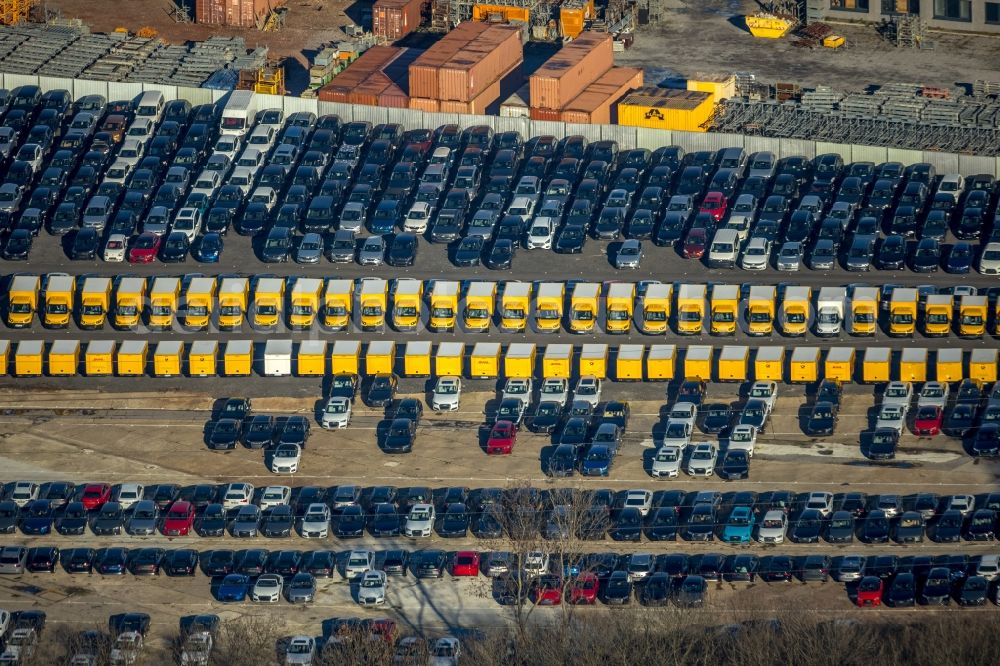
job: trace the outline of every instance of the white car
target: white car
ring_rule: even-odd
[[[241,136],[230,134],[223,134],[217,139],[212,152],[213,155],[224,155],[232,161],[236,160],[238,155],[243,148],[243,140]]]
[[[320,423],[324,429],[338,429],[345,428],[349,426],[352,414],[352,405],[350,399],[342,396],[329,397],[323,408]]]
[[[371,570],[365,572],[362,576],[360,581],[358,593],[358,604],[362,606],[380,606],[385,604],[385,599],[387,583],[387,577],[384,571]]]
[[[532,389],[532,380],[529,378],[511,378],[506,381],[502,391],[501,401],[509,399],[519,399],[526,408],[531,401]]]
[[[759,433],[756,426],[745,424],[741,424],[733,427],[727,439],[727,450],[741,450],[747,452],[748,457],[752,458],[754,453],[756,441]]]
[[[670,446],[677,447],[682,453],[690,443],[693,430],[691,423],[686,420],[680,420],[670,419],[665,427],[662,442],[662,446]]]
[[[768,267],[768,263],[772,248],[772,243],[769,239],[759,236],[755,236],[750,239],[743,252],[741,260],[741,267],[745,270],[751,271],[764,270]]]
[[[431,645],[429,666],[457,666],[461,652],[460,641],[456,638],[451,636],[447,636],[438,639]]]
[[[285,652],[285,658],[284,662],[285,666],[306,666],[316,663],[317,653],[315,638],[308,636],[295,636],[290,639]]]
[[[947,404],[950,389],[947,383],[932,381],[924,384],[917,398],[917,407],[931,406],[935,406],[944,410]]]
[[[429,203],[420,201],[413,204],[405,217],[403,224],[404,231],[420,234],[426,233],[432,213]]]
[[[410,537],[428,537],[432,534],[435,521],[435,509],[432,504],[418,503],[411,508],[407,516],[404,526],[404,535]]]
[[[759,527],[757,540],[762,543],[780,544],[784,542],[788,526],[788,520],[786,514],[781,510],[773,509],[766,512],[764,518]]]
[[[174,220],[171,231],[183,233],[187,238],[193,244],[201,230],[202,226],[201,210],[191,207],[186,207],[179,210]]]
[[[1000,242],[994,241],[986,244],[981,253],[978,269],[981,275],[996,275],[1000,274]]]
[[[139,632],[129,631],[118,635],[113,644],[109,656],[109,663],[113,666],[130,666],[138,662],[139,656],[143,649],[143,637]]]
[[[260,603],[277,603],[281,598],[284,581],[281,575],[273,573],[265,573],[258,577],[251,591],[251,597],[252,601]]]
[[[982,576],[989,581],[996,580],[1000,575],[1000,555],[994,554],[983,554],[976,566],[976,575]]]
[[[134,483],[123,483],[117,489],[114,496],[116,501],[120,504],[122,509],[126,510],[130,508],[144,497],[145,489],[142,484]]]
[[[688,475],[696,477],[709,477],[714,475],[714,470],[716,466],[718,455],[718,451],[717,447],[714,443],[706,442],[702,442],[697,444],[693,447],[687,468]]]
[[[374,563],[375,555],[373,551],[369,550],[351,550],[345,564],[344,574],[346,579],[352,579],[374,569]]]
[[[651,471],[651,475],[656,478],[674,478],[678,476],[681,463],[683,457],[682,448],[675,445],[663,445],[655,452],[652,462]]]
[[[0,663],[14,665],[24,663],[28,663],[35,651],[38,639],[36,630],[31,628],[19,628],[13,630],[7,639],[5,648],[0,658]]]
[[[39,498],[39,485],[33,482],[27,481],[17,481],[14,486],[8,499],[12,500],[18,506],[23,508],[31,502]]]
[[[594,376],[588,375],[580,377],[574,390],[574,400],[579,400],[591,403],[596,408],[600,401],[602,389],[601,380]]]
[[[252,500],[254,492],[254,488],[253,484],[242,482],[236,482],[227,485],[223,494],[223,506],[227,511],[233,509],[249,504]]]
[[[671,409],[667,416],[668,422],[673,421],[677,421],[685,423],[689,425],[693,433],[697,419],[698,411],[697,405],[693,403],[684,401],[675,403]]]
[[[896,404],[883,404],[879,411],[876,422],[876,430],[886,428],[896,430],[900,436],[903,434],[906,417],[906,410],[902,405]]]
[[[275,474],[281,474],[285,473],[292,474],[296,473],[301,460],[301,445],[294,443],[283,443],[275,448],[271,457],[270,471]]]
[[[6,636],[9,629],[12,617],[11,613],[8,611],[0,608],[0,637]]]
[[[751,399],[757,399],[764,400],[767,404],[769,414],[773,412],[776,403],[778,387],[776,382],[772,381],[762,381],[754,381],[750,389],[748,397]]]
[[[561,406],[565,407],[569,397],[569,390],[568,381],[564,378],[545,378],[540,388],[540,401],[550,401],[558,403]]]
[[[206,666],[209,664],[214,643],[212,635],[209,631],[199,631],[188,636],[182,647],[181,654],[181,664],[185,666],[189,665],[194,666]]]
[[[438,379],[432,392],[430,404],[431,408],[436,411],[456,411],[459,409],[462,389],[462,381],[460,377],[456,376],[443,376]]]
[[[882,405],[900,405],[908,410],[913,397],[913,384],[909,382],[893,381],[888,383],[882,397]]]
[[[645,517],[651,509],[652,505],[652,492],[641,489],[627,490],[622,508],[637,508],[642,516]]]
[[[291,492],[291,488],[287,486],[282,486],[277,485],[266,487],[263,491],[259,503],[260,510],[266,510],[278,506],[290,504]]]
[[[549,571],[549,562],[550,558],[548,554],[542,551],[529,551],[525,556],[523,569],[525,574],[532,576],[537,576]]]
[[[832,493],[828,492],[810,492],[807,497],[804,509],[811,509],[818,510],[824,517],[828,517],[833,512],[833,502],[834,498]]]
[[[976,503],[973,495],[950,495],[946,500],[944,510],[957,510],[964,516],[966,516],[974,511]]]
[[[329,506],[324,503],[313,503],[308,505],[300,524],[300,533],[303,538],[317,538],[324,539],[328,537],[331,513]]]
[[[109,236],[105,244],[102,257],[105,262],[111,262],[116,263],[124,261],[127,247],[127,237],[123,234],[116,233]]]
[[[526,243],[526,249],[551,249],[554,240],[556,228],[555,220],[550,217],[538,217],[533,222],[528,232]]]

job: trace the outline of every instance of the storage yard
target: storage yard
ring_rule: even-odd
[[[359,3],[247,0],[131,0],[112,13],[82,0],[0,0],[0,39],[0,663],[11,664],[550,664],[836,663],[972,663],[995,652],[994,620],[1000,598],[1000,83],[995,36],[948,31],[996,32],[981,6],[935,8],[933,16],[900,2],[885,20],[865,3],[660,2],[393,0]]]

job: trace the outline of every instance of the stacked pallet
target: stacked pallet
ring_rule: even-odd
[[[583,123],[612,123],[616,121],[615,102],[630,91],[643,85],[642,69],[614,67],[612,37],[604,33],[584,32],[541,66],[529,79],[530,119]]]
[[[508,95],[519,87],[522,80],[520,72],[523,59],[521,31],[515,27],[474,22],[466,22],[460,24],[413,61],[409,68],[410,108],[433,112],[481,114],[494,110],[504,92]]]
[[[348,67],[318,91],[318,98],[323,101],[346,103],[397,108],[409,108],[408,85],[407,81],[410,64],[420,55],[420,51],[415,49],[385,46],[375,46],[366,51]]]

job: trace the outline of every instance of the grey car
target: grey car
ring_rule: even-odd
[[[344,206],[340,216],[339,229],[348,231],[359,232],[365,226],[367,215],[367,211],[365,205],[359,202],[347,202]]]
[[[778,271],[799,271],[801,264],[803,251],[801,242],[785,242],[782,246],[778,254],[776,263]]]
[[[261,518],[260,508],[255,505],[243,505],[239,509],[237,514],[233,521],[231,529],[232,536],[237,537],[257,537]]]
[[[354,260],[356,247],[356,240],[354,231],[341,229],[335,232],[333,239],[327,251],[327,256],[330,261],[334,263],[349,263]]]
[[[315,264],[319,262],[323,254],[324,245],[322,237],[317,233],[308,233],[302,239],[296,251],[295,258],[296,262],[302,264]]]
[[[0,574],[24,574],[27,554],[27,548],[23,546],[5,546],[0,551]]]
[[[158,526],[159,520],[159,510],[156,504],[151,500],[141,500],[132,507],[132,513],[126,524],[126,531],[132,535],[150,535],[154,534]]]
[[[143,223],[142,230],[145,232],[149,232],[160,236],[164,236],[168,230],[170,218],[170,214],[168,210],[165,206],[155,206],[150,210]]]
[[[642,243],[638,240],[634,239],[626,239],[621,245],[616,255],[615,262],[616,269],[626,269],[624,268],[638,269],[640,265],[643,255]]]
[[[292,577],[285,587],[285,592],[287,600],[291,603],[308,603],[314,601],[316,590],[316,581],[312,574],[305,572],[299,572]]]
[[[372,265],[377,266],[383,263],[385,252],[385,239],[381,236],[370,236],[365,239],[358,256],[358,262],[362,265]]]

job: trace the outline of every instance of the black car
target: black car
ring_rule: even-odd
[[[985,605],[987,599],[989,588],[989,581],[983,576],[974,575],[967,577],[960,587],[956,591],[956,599],[960,606],[976,606]]]
[[[200,558],[201,567],[205,575],[213,577],[221,577],[233,572],[236,567],[236,554],[233,550],[225,549],[219,549],[210,551]]]
[[[269,232],[260,249],[260,260],[266,263],[273,263],[286,262],[292,249],[293,231],[286,227],[274,227]]]
[[[802,511],[790,530],[788,536],[791,541],[797,543],[814,543],[818,542],[823,531],[824,523],[823,515],[819,510],[813,509],[807,509]]]
[[[659,507],[648,516],[644,529],[644,534],[648,540],[653,541],[676,540],[679,527],[678,514],[674,507]]]
[[[60,551],[58,547],[50,546],[31,547],[28,551],[25,563],[26,570],[33,573],[46,572],[53,573],[60,558]]]
[[[310,574],[316,577],[324,577],[328,578],[332,576],[336,568],[336,553],[326,550],[320,550],[304,553],[301,559],[299,570]]]
[[[469,236],[462,239],[455,251],[453,260],[456,266],[463,267],[471,267],[480,265],[483,252],[485,245],[485,240],[480,236]]]
[[[608,531],[608,535],[615,541],[632,541],[636,542],[641,541],[643,522],[643,518],[639,509],[632,507],[628,507],[620,510],[614,518]]]
[[[673,581],[671,577],[665,573],[661,572],[655,572],[646,579],[638,592],[638,602],[644,606],[664,606],[669,602],[672,592]]]
[[[417,578],[442,577],[446,568],[448,557],[445,551],[437,549],[430,549],[414,552],[410,558],[410,566],[412,571]]]
[[[409,563],[409,552],[402,549],[387,550],[382,557],[381,569],[388,575],[408,576]]]
[[[951,585],[950,572],[947,567],[935,566],[930,569],[923,583],[920,595],[920,600],[923,605],[948,605],[950,601],[951,591]]]
[[[873,460],[890,460],[894,458],[897,450],[899,438],[899,431],[893,428],[879,428],[872,433],[868,449],[868,457]]]
[[[78,230],[73,237],[69,250],[69,258],[72,260],[95,260],[99,248],[100,236],[97,230],[91,227],[86,227]]]
[[[778,555],[765,558],[764,564],[759,570],[760,575],[763,580],[767,582],[789,582],[793,579],[794,573],[797,569],[792,558],[784,555]]]
[[[890,525],[889,520],[883,510],[877,509],[869,512],[863,520],[859,534],[859,539],[866,543],[888,543],[890,532]]]
[[[88,512],[82,502],[78,501],[73,501],[68,504],[57,517],[55,523],[55,529],[62,535],[83,535],[88,523]]]
[[[407,418],[394,418],[387,429],[382,446],[383,450],[388,453],[407,453],[411,452],[415,441],[417,424],[414,420]]]
[[[176,263],[186,261],[190,248],[190,242],[185,232],[175,231],[170,233],[163,242],[160,248],[159,255],[159,259],[165,263]]]
[[[750,458],[748,452],[744,450],[733,449],[725,452],[718,466],[718,473],[721,478],[727,480],[737,480],[749,478],[750,462]]]
[[[231,449],[235,449],[241,434],[241,423],[233,419],[220,419],[220,420],[210,423],[206,439],[208,447],[215,450]]]
[[[558,235],[553,248],[556,253],[573,254],[578,254],[582,252],[587,240],[586,232],[586,228],[582,226],[566,224]]]
[[[546,469],[549,476],[554,477],[566,477],[573,476],[579,459],[580,448],[581,444],[569,443],[559,443],[551,454],[547,462]]]
[[[106,502],[95,514],[91,522],[91,531],[96,535],[120,535],[123,531],[125,515],[124,510],[120,504],[116,502]]]
[[[251,449],[260,449],[268,447],[273,443],[274,435],[274,418],[269,415],[262,415],[258,414],[251,417],[245,421],[243,427],[242,440],[245,446]]]
[[[242,422],[249,416],[252,410],[252,403],[249,398],[239,397],[232,397],[224,400],[218,410],[217,418],[228,418],[237,420]]]
[[[996,521],[996,514],[994,510],[981,508],[975,510],[972,514],[965,528],[964,538],[968,541],[993,541],[996,537],[995,531]]]
[[[963,437],[971,431],[975,426],[977,422],[977,406],[969,403],[957,403],[948,414],[944,420],[942,427],[942,431],[949,436],[958,437]]]
[[[94,568],[100,575],[123,575],[127,572],[127,568],[129,553],[128,549],[117,547],[98,550],[94,560]]]
[[[600,595],[605,604],[612,606],[622,606],[630,604],[632,597],[632,584],[626,571],[617,570],[612,572],[608,578],[603,583]]]
[[[353,402],[358,389],[359,381],[357,374],[343,373],[333,375],[331,382],[330,391],[330,397],[345,397]]]
[[[883,240],[878,252],[876,259],[876,264],[879,269],[886,270],[896,270],[901,269],[905,266],[906,258],[906,241],[904,237],[900,235],[894,234],[888,236]]]
[[[368,528],[372,536],[379,537],[395,537],[399,536],[401,531],[400,524],[401,523],[400,516],[394,504],[384,502],[375,505],[369,517]]]
[[[531,432],[540,433],[550,433],[557,429],[562,420],[563,410],[562,405],[555,401],[542,401],[537,404],[534,411],[527,417],[527,427]]]
[[[676,605],[683,607],[696,607],[703,606],[707,595],[708,583],[704,577],[697,575],[688,575],[681,580],[677,586],[674,598]]]
[[[493,244],[486,258],[486,264],[489,268],[497,270],[503,270],[510,269],[516,252],[516,245],[511,239],[505,238],[498,238]]]
[[[958,242],[953,245],[950,250],[944,266],[946,272],[953,274],[966,274],[970,272],[974,255],[972,245],[966,242]]]
[[[1000,455],[1000,424],[994,423],[980,425],[977,429],[971,445],[972,454],[981,457],[995,457]]]
[[[466,537],[469,529],[470,521],[470,517],[466,505],[461,503],[450,503],[443,514],[438,527],[438,535],[445,538],[462,538]]]
[[[388,250],[386,262],[390,265],[396,267],[413,266],[417,256],[418,246],[416,234],[407,232],[397,234],[393,239]]]
[[[739,555],[731,555],[726,558],[722,571],[722,580],[728,582],[741,582],[752,583],[755,581],[760,564],[759,559],[756,555],[748,554],[741,554]]]
[[[732,415],[729,405],[722,403],[710,403],[700,410],[701,416],[701,430],[707,434],[725,434],[730,426],[732,419]]]
[[[855,516],[849,511],[842,509],[834,512],[826,523],[824,537],[827,542],[832,543],[848,543],[853,542],[855,530]]]
[[[209,504],[195,520],[194,526],[197,533],[202,537],[219,536],[223,536],[227,526],[227,517],[226,512],[222,504]]]
[[[915,605],[916,599],[916,583],[914,575],[908,572],[900,572],[894,577],[882,596],[886,604],[893,607],[910,607]]]
[[[191,548],[184,548],[175,550],[167,551],[161,562],[161,567],[164,573],[168,576],[194,576],[197,570],[199,559],[199,551]]]
[[[162,548],[149,547],[131,551],[129,555],[128,569],[134,575],[158,575],[161,567],[165,552]]]
[[[805,434],[812,437],[820,437],[833,435],[836,425],[838,417],[833,403],[823,400],[814,404],[804,428]]]
[[[948,542],[957,542],[961,540],[964,520],[962,514],[958,510],[950,509],[943,512],[929,531],[928,535],[933,541],[941,543]]]
[[[0,501],[0,534],[10,534],[14,533],[20,521],[20,509],[16,503],[10,500]]]
[[[233,568],[233,572],[251,576],[258,576],[266,572],[270,557],[270,553],[265,549],[256,548],[243,551],[237,554],[237,562]]]
[[[261,532],[264,537],[286,537],[290,536],[294,523],[295,517],[292,507],[288,505],[280,505],[269,509],[265,512],[261,524]]]
[[[129,612],[110,616],[108,623],[110,633],[113,637],[123,633],[135,632],[145,637],[150,629],[151,619],[148,614],[136,612]]]
[[[911,267],[914,272],[936,272],[941,262],[941,249],[940,244],[936,239],[930,238],[926,238],[919,241],[912,257],[911,263]]]
[[[22,228],[17,228],[12,231],[3,247],[2,255],[5,260],[27,260],[32,246],[32,234],[29,230]]]
[[[367,519],[364,509],[360,505],[355,504],[344,507],[333,520],[334,528],[334,534],[339,538],[359,538],[363,536],[366,525]]]
[[[96,555],[96,550],[92,548],[75,548],[62,550],[61,561],[62,565],[66,572],[71,574],[76,573],[91,573]]]

